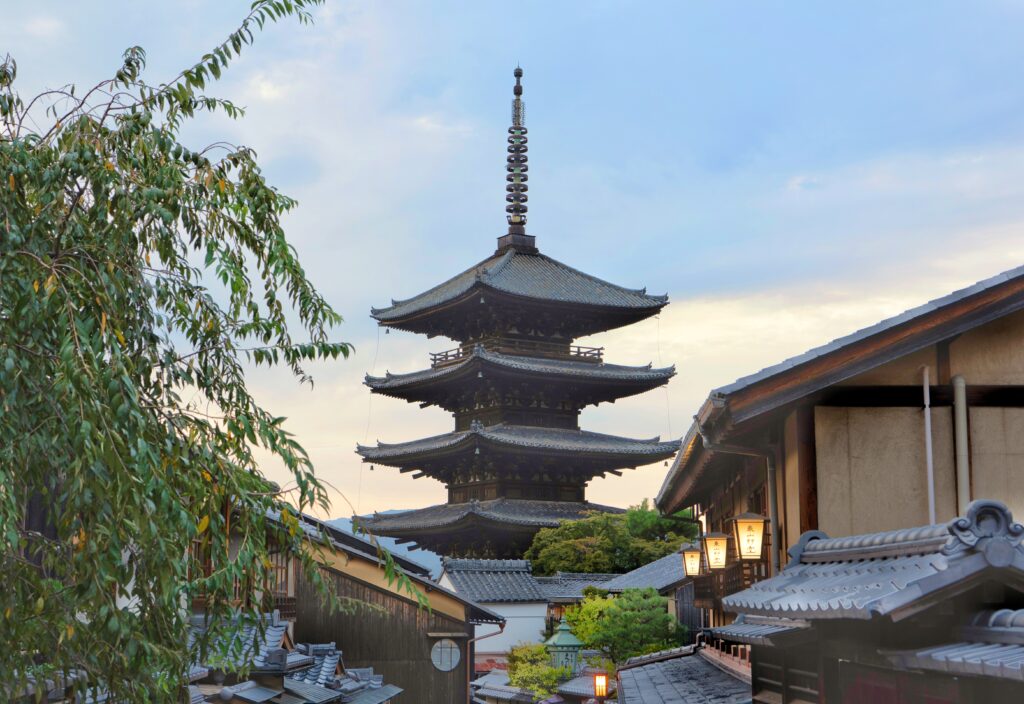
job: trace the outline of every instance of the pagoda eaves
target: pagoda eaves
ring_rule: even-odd
[[[675,374],[675,367],[629,366],[590,361],[584,354],[591,354],[589,349],[577,354],[538,357],[492,351],[482,344],[475,344],[458,349],[449,357],[436,356],[439,360],[430,368],[406,374],[390,374],[380,378],[367,375],[364,383],[377,393],[427,405],[436,405],[451,412],[463,411],[469,404],[479,404],[479,391],[473,379],[486,379],[493,394],[502,395],[512,388],[528,397],[535,391],[540,390],[549,404],[559,405],[568,403],[577,409],[642,393],[665,383]]]
[[[533,536],[539,529],[554,527],[567,520],[578,520],[595,513],[624,513],[623,509],[586,502],[515,500],[501,498],[487,501],[469,501],[456,504],[442,504],[415,510],[361,517],[357,520],[360,526],[374,533],[398,538],[399,542],[415,542],[420,547],[440,553],[470,554],[480,557],[505,558],[522,554],[529,545]]]
[[[525,253],[510,247],[439,285],[410,299],[394,301],[390,307],[371,309],[371,314],[382,325],[433,336],[442,335],[461,342],[482,338],[514,328],[519,335],[572,339],[632,324],[656,314],[668,303],[667,295],[650,295],[643,289],[628,289],[589,275],[542,254]]]

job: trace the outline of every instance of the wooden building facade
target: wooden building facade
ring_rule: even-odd
[[[729,623],[733,616],[721,606],[723,598],[777,572],[787,552],[805,531],[820,529],[835,537],[945,521],[964,512],[972,498],[995,496],[1019,514],[1024,512],[1024,483],[1018,481],[1024,468],[1024,266],[955,292],[713,391],[699,411],[655,502],[665,514],[696,505],[708,531],[730,532],[730,519],[748,510],[770,518],[762,561],[738,562],[731,547],[729,565],[693,580],[694,602],[706,611],[706,625],[713,627]]]
[[[499,630],[505,626],[503,617],[456,594],[429,579],[425,569],[404,558],[394,558],[426,601],[424,605],[396,582],[390,584],[375,548],[367,541],[332,529],[325,524],[317,524],[317,528],[327,534],[328,545],[321,548],[322,572],[338,597],[348,602],[346,607],[332,613],[315,587],[301,574],[297,580],[294,642],[334,642],[342,653],[345,666],[351,668],[373,667],[385,680],[404,689],[404,701],[426,704],[468,704],[474,654],[474,630],[477,625],[493,623]]]

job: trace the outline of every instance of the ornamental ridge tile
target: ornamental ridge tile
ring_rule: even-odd
[[[790,551],[791,561],[777,576],[754,584],[750,588],[722,598],[725,609],[740,614],[809,619],[837,618],[864,619],[893,614],[961,582],[972,579],[986,570],[999,570],[1002,579],[1012,578],[1003,571],[1009,569],[1016,579],[1024,581],[1024,527],[1014,522],[1007,507],[997,501],[973,501],[965,515],[946,524],[835,539],[829,539],[819,532],[805,533]]]

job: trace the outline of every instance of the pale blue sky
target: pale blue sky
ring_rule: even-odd
[[[214,91],[249,107],[243,123],[207,119],[189,130],[194,142],[224,137],[256,147],[272,180],[302,203],[288,229],[314,280],[347,320],[338,337],[357,343],[355,358],[318,369],[316,390],[296,388],[283,373],[256,372],[252,385],[310,449],[321,473],[364,511],[422,505],[443,500],[443,488],[384,468],[368,473],[351,451],[355,441],[398,441],[449,428],[445,414],[370,396],[360,384],[363,373],[417,369],[446,342],[396,334],[379,337],[367,309],[419,292],[488,255],[503,227],[504,150],[514,65],[523,65],[530,144],[530,231],[549,255],[617,283],[669,293],[674,302],[659,320],[599,338],[611,361],[677,363],[680,373],[668,389],[584,413],[588,428],[634,436],[679,435],[708,389],[910,306],[1021,263],[1024,214],[1024,2],[555,3],[329,2],[313,28],[286,22],[266,31]],[[151,82],[166,79],[218,42],[247,10],[247,2],[3,2],[0,48],[18,58],[23,91],[73,81],[86,85],[112,74],[125,47],[139,43],[149,51]],[[592,484],[591,499],[622,505],[656,493],[665,469],[659,466]]]

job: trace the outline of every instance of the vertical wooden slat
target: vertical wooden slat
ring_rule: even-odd
[[[817,469],[816,464],[816,447],[813,405],[806,405],[797,410],[798,471],[800,498],[800,533],[818,529]]]

